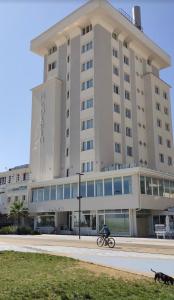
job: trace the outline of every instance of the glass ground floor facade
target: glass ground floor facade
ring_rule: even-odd
[[[130,230],[129,209],[117,210],[109,210],[87,211],[82,211],[80,217],[81,220],[80,225],[81,229],[81,233],[85,235],[95,235],[99,233],[104,224],[107,224],[110,229],[112,235],[129,236],[130,234]],[[72,212],[65,212],[45,213],[43,214],[41,213],[36,216],[35,228],[48,227],[56,227],[58,233],[64,233],[77,234],[79,226],[79,211],[74,211]]]

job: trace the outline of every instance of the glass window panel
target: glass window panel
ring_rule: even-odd
[[[171,189],[170,194],[173,199],[174,197],[174,181],[170,181],[170,191]]]
[[[141,194],[145,194],[145,177],[144,176],[140,176],[140,184]]]
[[[86,197],[86,182],[82,182],[81,185],[81,195],[82,197]]]
[[[57,188],[57,200],[62,200],[63,198],[63,185],[58,185]]]
[[[162,178],[160,181],[159,179],[159,194],[160,196],[164,196],[164,186]]]
[[[110,229],[110,230],[112,234],[117,233],[121,233],[128,234],[129,232],[129,215],[127,214],[106,214],[105,217],[105,224],[107,224]]]
[[[146,177],[146,192],[148,195],[152,195],[152,189],[151,178],[150,177]]]
[[[43,201],[43,189],[38,189],[38,201]]]
[[[104,194],[107,195],[112,195],[112,179],[104,179]]]
[[[53,226],[54,228],[55,224],[55,221],[54,216],[38,216],[37,219],[37,225],[38,227],[45,226]]]
[[[33,189],[35,190],[32,190],[32,202],[37,202],[37,189]]]
[[[103,196],[103,180],[96,180],[95,183],[95,196],[99,197],[97,196]]]
[[[132,193],[132,177],[130,176],[126,176],[128,177],[123,177],[124,185],[124,194],[128,194]]]
[[[169,197],[170,195],[170,184],[169,180],[164,180],[164,185],[165,193],[165,197]]]
[[[153,195],[158,195],[158,180],[154,178],[152,178],[152,185],[153,191]]]
[[[65,184],[64,187],[64,199],[69,199],[70,197],[70,184]]]
[[[87,197],[94,197],[94,181],[87,181]]]
[[[122,194],[122,178],[120,177],[118,178],[114,178],[114,195],[117,195]]]
[[[49,199],[49,195],[50,187],[45,187],[44,190],[44,201],[48,201]]]
[[[72,185],[71,183],[71,196],[72,198],[76,198],[78,195],[78,184],[77,183],[73,183]]]
[[[51,195],[50,200],[56,200],[56,186],[51,186]]]

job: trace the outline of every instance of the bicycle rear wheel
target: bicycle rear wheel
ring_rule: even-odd
[[[115,239],[113,238],[108,238],[108,244],[109,248],[114,248],[115,244]]]
[[[104,243],[104,239],[102,237],[98,237],[97,241],[97,245],[100,247],[102,247]]]

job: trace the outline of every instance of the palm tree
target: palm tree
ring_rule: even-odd
[[[24,207],[24,201],[17,200],[16,199],[10,207],[9,217],[10,215],[10,217],[14,217],[14,218],[16,221],[18,227],[20,225],[20,221],[21,217],[25,217],[28,216],[28,209]]]

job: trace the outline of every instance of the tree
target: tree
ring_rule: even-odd
[[[20,224],[21,217],[27,217],[28,215],[28,208],[25,208],[24,205],[24,201],[17,200],[16,199],[10,207],[10,209],[9,216],[14,218],[18,227]]]

